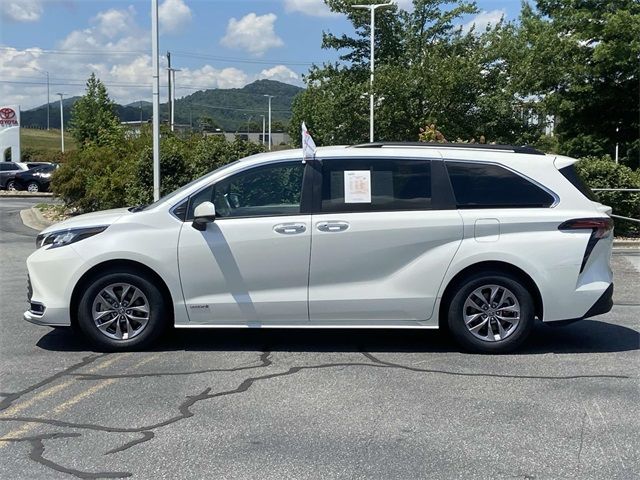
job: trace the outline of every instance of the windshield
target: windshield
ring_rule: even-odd
[[[161,204],[169,201],[173,198],[178,196],[195,184],[200,181],[215,174],[216,173],[233,165],[240,160],[235,161],[220,167],[207,174],[203,176],[193,180],[174,191],[162,197],[158,200],[152,203],[145,206],[136,207],[130,211],[137,211],[148,210],[153,208]]]

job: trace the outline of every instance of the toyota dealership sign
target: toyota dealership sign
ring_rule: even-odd
[[[15,161],[20,161],[20,110],[18,106],[10,105],[0,106],[0,161],[7,159]],[[10,156],[6,151],[10,148]]]

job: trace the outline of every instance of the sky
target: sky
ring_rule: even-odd
[[[24,110],[47,103],[46,75],[50,75],[50,101],[58,100],[58,91],[67,97],[82,94],[87,77],[93,72],[106,84],[112,98],[123,105],[138,100],[151,100],[151,0],[108,1],[90,0],[0,0],[0,104],[18,104]],[[166,52],[171,51],[172,67],[182,70],[176,73],[177,98],[208,88],[239,88],[258,79],[272,79],[304,87],[303,76],[311,64],[337,60],[338,52],[321,49],[322,31],[351,34],[352,29],[345,16],[330,12],[321,0],[159,0],[161,71],[161,101],[166,101]],[[517,18],[521,0],[476,0],[480,13],[460,20],[466,29],[473,24],[480,29],[504,16],[508,21]],[[410,8],[411,0],[395,0],[401,8]]]

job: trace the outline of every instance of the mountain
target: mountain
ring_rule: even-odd
[[[272,80],[258,80],[241,88],[201,90],[175,101],[175,124],[192,125],[196,130],[203,123],[209,123],[230,132],[245,131],[250,118],[252,130],[261,130],[262,122],[261,114],[267,117],[268,99],[263,95],[272,95],[272,122],[274,132],[281,125],[287,123],[291,117],[291,106],[294,98],[303,88]],[[116,112],[121,121],[149,121],[152,116],[152,104],[144,99],[124,105],[115,104]],[[24,127],[47,128],[47,104],[20,113],[22,122]],[[51,128],[60,128],[60,111],[58,102],[50,102],[50,116]],[[65,127],[71,118],[71,109],[78,97],[63,99]],[[166,122],[168,115],[167,103],[160,105],[161,121]]]

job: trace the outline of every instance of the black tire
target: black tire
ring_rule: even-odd
[[[170,303],[164,299],[160,290],[147,276],[135,271],[121,268],[116,271],[108,271],[89,281],[79,303],[77,315],[79,331],[100,351],[124,351],[139,350],[149,347],[160,337],[165,330],[171,317],[169,308],[171,308]],[[93,318],[93,305],[100,292],[110,285],[119,283],[128,284],[140,290],[144,295],[148,303],[148,321],[138,334],[129,339],[114,339],[101,332],[96,325]]]
[[[466,350],[481,353],[504,353],[512,351],[520,346],[527,338],[533,325],[535,316],[535,307],[532,295],[518,278],[507,273],[496,271],[478,273],[470,276],[461,281],[458,285],[455,293],[449,304],[448,315],[448,324],[450,331],[459,344]],[[490,285],[494,285],[508,289],[516,297],[520,310],[520,320],[510,333],[502,339],[490,341],[481,339],[475,336],[466,325],[464,314],[465,303],[471,294],[478,289]],[[489,317],[488,322],[494,332],[498,330],[497,317]],[[509,327],[509,323],[502,322],[501,326]],[[483,321],[481,317],[475,325]],[[472,309],[468,312],[472,313],[476,310]],[[504,315],[504,311],[497,314]],[[479,329],[478,334],[483,333]]]
[[[40,192],[41,190],[41,188],[38,182],[32,181],[28,183],[26,187],[26,191],[33,192]]]
[[[5,188],[7,190],[12,190],[10,191],[16,190],[15,183],[15,181],[14,180],[10,180],[6,183]]]

